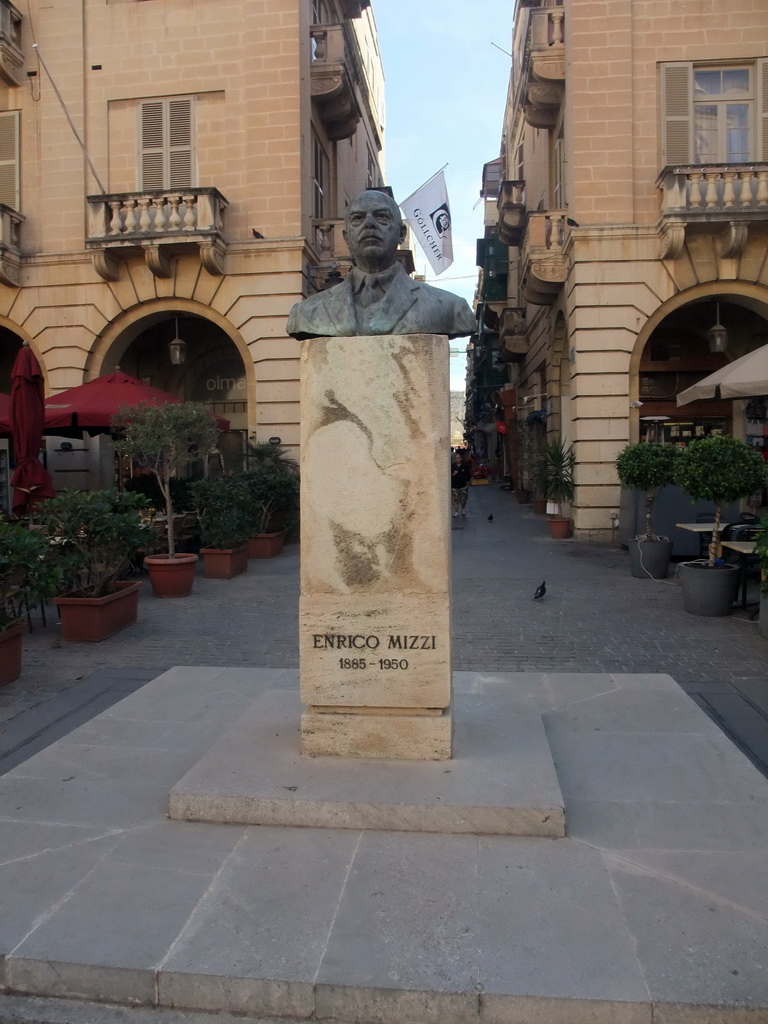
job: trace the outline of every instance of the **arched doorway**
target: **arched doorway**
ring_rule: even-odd
[[[757,433],[745,438],[745,403],[716,399],[695,402],[679,407],[676,400],[679,393],[732,360],[768,342],[768,321],[757,308],[751,308],[740,296],[712,295],[688,303],[670,312],[651,333],[640,356],[637,385],[639,440],[653,440],[683,445],[694,438],[723,433],[732,434],[757,444]],[[718,324],[725,329],[724,342],[711,336],[712,328]],[[759,446],[763,444],[761,432]]]
[[[220,448],[225,471],[235,472],[243,468],[248,434],[248,388],[245,364],[236,345],[226,331],[202,315],[183,309],[174,310],[166,308],[135,321],[116,337],[104,358],[101,373],[107,373],[119,366],[121,370],[185,400],[206,403],[214,413],[229,420],[231,430],[221,436]]]

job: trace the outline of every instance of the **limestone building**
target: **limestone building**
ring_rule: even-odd
[[[49,395],[117,368],[179,396],[208,403],[232,422],[224,456],[235,465],[247,437],[298,445],[298,344],[284,333],[290,305],[335,278],[345,253],[339,227],[347,201],[361,189],[381,184],[384,121],[383,76],[370,0],[83,0],[30,1],[22,7],[0,0],[0,391],[9,391],[11,365],[20,342],[27,339],[43,366]],[[91,465],[68,480],[86,486],[101,482],[105,474]]]
[[[482,192],[486,201],[486,236],[479,241],[478,331],[472,346],[469,395],[470,439],[512,472],[516,485],[530,483],[530,447],[558,433],[575,443],[576,460],[575,535],[608,539],[620,494],[613,461],[625,443],[650,436],[681,445],[691,438],[725,430],[760,447],[768,443],[765,400],[699,402],[678,408],[675,395],[726,362],[768,342],[768,5],[756,0],[671,5],[661,0],[519,0],[514,6],[513,57],[500,156],[484,167]]]

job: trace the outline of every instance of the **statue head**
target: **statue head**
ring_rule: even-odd
[[[369,189],[356,195],[347,209],[343,234],[356,265],[365,273],[380,273],[395,263],[397,246],[404,240],[406,229],[398,205],[385,193]]]

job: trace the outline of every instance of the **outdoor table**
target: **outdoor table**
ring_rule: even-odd
[[[746,609],[747,605],[746,597],[747,581],[748,557],[754,553],[755,549],[755,541],[748,541],[729,540],[721,542],[721,547],[735,551],[739,556],[739,564],[741,595],[741,607]]]
[[[675,526],[680,529],[699,534],[713,534],[715,525],[714,522],[690,522],[686,523],[676,523]],[[730,523],[721,522],[719,525],[719,532],[723,531]],[[722,553],[721,548],[723,543],[718,543],[717,556],[720,557]]]

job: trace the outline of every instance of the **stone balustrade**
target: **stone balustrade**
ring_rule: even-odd
[[[662,258],[675,258],[683,250],[686,225],[709,226],[720,238],[720,256],[736,256],[743,250],[747,237],[749,223],[768,221],[768,162],[748,165],[690,165],[664,168],[656,183],[662,194],[662,207],[659,228],[662,244]]]
[[[565,68],[565,55],[564,8],[562,4],[550,7],[538,9],[520,8],[517,13],[515,33],[513,43],[513,107],[522,107],[527,122],[533,127],[549,129],[555,125],[564,94]]]
[[[13,86],[21,85],[22,78],[22,71],[25,59],[22,47],[22,15],[9,0],[0,0],[0,77]]]
[[[523,290],[526,301],[539,305],[551,304],[567,277],[567,261],[563,251],[568,229],[567,210],[551,210],[530,212],[522,248],[523,278]]]
[[[21,258],[21,232],[25,219],[23,215],[7,206],[0,203],[0,282],[10,287],[16,287],[20,286]]]
[[[749,165],[695,165],[665,169],[656,184],[662,189],[662,215],[681,212],[706,214],[721,213],[729,216],[736,212],[757,212],[764,216],[768,215],[768,163]]]
[[[168,276],[170,272],[168,261],[172,245],[199,245],[202,264],[213,274],[223,274],[224,236],[224,214],[229,202],[216,188],[191,188],[160,192],[138,192],[89,196],[86,247],[94,252],[94,263],[99,274],[107,280],[115,280],[118,270],[114,260],[121,250],[142,249],[149,267],[156,276]]]

